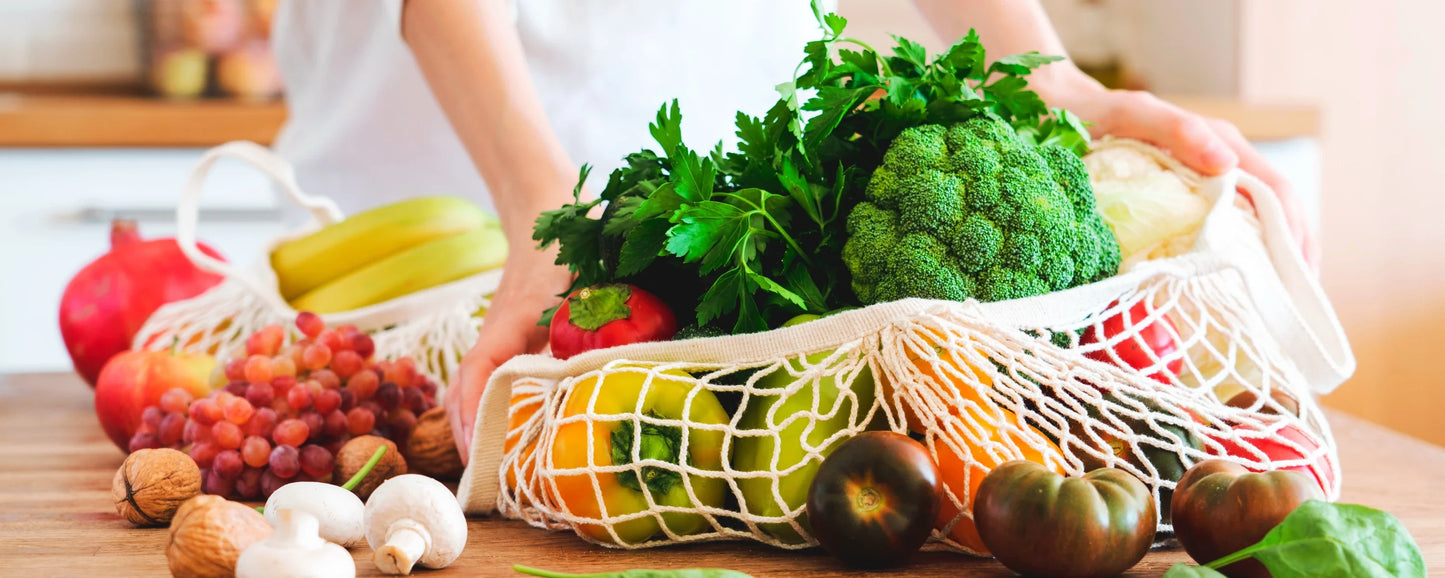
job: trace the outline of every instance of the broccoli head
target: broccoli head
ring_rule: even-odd
[[[1119,246],[1112,230],[1098,213],[1085,164],[1066,148],[1052,145],[1036,146],[1021,142],[1007,122],[990,113],[951,126],[927,125],[906,129],[892,142],[866,187],[865,198],[849,214],[843,258],[852,275],[853,290],[864,304],[914,297],[940,299],[993,301],[1028,297],[1096,281],[1116,274],[1121,259]]]

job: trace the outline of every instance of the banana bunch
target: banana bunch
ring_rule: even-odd
[[[362,212],[309,235],[283,244],[272,251],[271,262],[282,296],[298,311],[332,313],[365,307],[503,266],[508,247],[498,221],[473,203],[457,197],[437,196],[416,198]]]

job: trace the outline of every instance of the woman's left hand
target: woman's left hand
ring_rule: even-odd
[[[1237,167],[1261,179],[1274,190],[1284,209],[1290,228],[1310,265],[1318,269],[1319,257],[1318,235],[1305,216],[1300,202],[1289,182],[1267,162],[1232,123],[1192,113],[1145,92],[1109,90],[1067,61],[1047,65],[1030,78],[1030,86],[1051,105],[1066,108],[1093,125],[1089,130],[1093,136],[1111,135],[1141,140],[1166,149],[1187,166],[1206,175],[1218,175]]]

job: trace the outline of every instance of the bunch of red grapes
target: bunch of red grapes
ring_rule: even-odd
[[[245,498],[267,496],[291,481],[331,481],[335,455],[351,437],[370,434],[385,437],[404,447],[420,414],[436,405],[437,384],[418,371],[414,359],[404,357],[389,361],[373,361],[374,344],[371,338],[350,325],[328,330],[318,315],[303,311],[295,321],[303,338],[286,345],[287,332],[282,325],[270,325],[248,337],[244,354],[224,364],[225,387],[197,400],[181,388],[164,393],[159,405],[145,408],[141,430],[130,440],[130,450],[166,447],[186,450],[202,470],[204,493]]]

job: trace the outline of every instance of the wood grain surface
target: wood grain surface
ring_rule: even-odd
[[[124,457],[103,434],[94,420],[90,390],[71,374],[0,375],[0,576],[92,576],[110,578],[166,575],[165,529],[133,529],[116,514],[109,494],[110,480]],[[470,522],[469,545],[459,560],[446,570],[418,572],[423,576],[509,576],[511,564],[525,564],[558,571],[593,572],[637,568],[726,567],[762,576],[831,576],[864,575],[845,571],[820,551],[783,551],[756,544],[713,543],[630,552],[615,551],[585,543],[569,533],[553,533],[505,520],[475,519]],[[1345,473],[1344,501],[1386,509],[1400,518],[1420,542],[1431,575],[1445,575],[1445,450],[1339,413],[1330,413]],[[996,562],[945,552],[924,552],[905,568],[874,574],[900,576],[1011,576]],[[1129,576],[1157,576],[1174,563],[1188,560],[1179,548],[1153,551]],[[360,576],[378,575],[367,548],[354,551]]]

